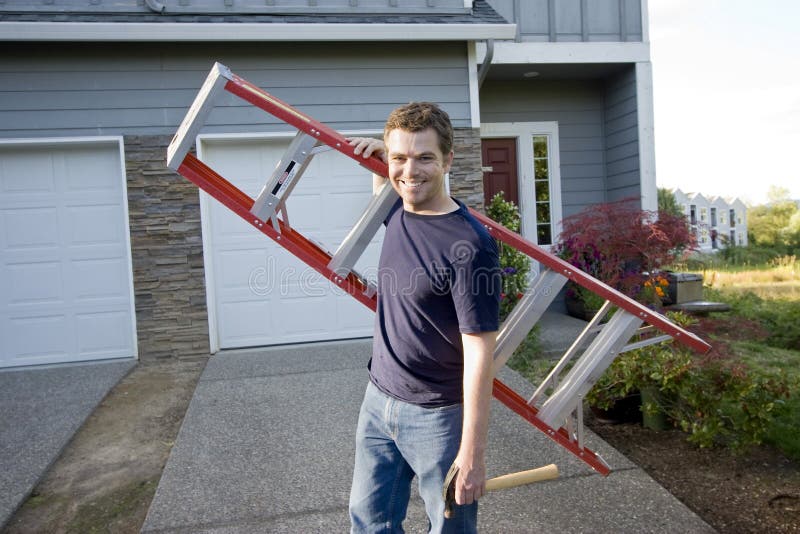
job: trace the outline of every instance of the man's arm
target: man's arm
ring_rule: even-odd
[[[456,504],[470,504],[485,494],[486,469],[485,464],[485,452],[487,447],[488,425],[493,380],[492,367],[496,336],[497,332],[484,332],[473,334],[461,334],[464,353],[464,374],[463,378],[464,400],[464,410],[461,443],[455,462],[459,469],[455,487]]]
[[[386,149],[383,141],[378,139],[361,137],[350,137],[346,139],[354,148],[354,154],[358,155],[361,154],[363,158],[368,158],[374,154],[386,163],[387,163]],[[373,194],[376,194],[386,182],[386,178],[373,173]]]

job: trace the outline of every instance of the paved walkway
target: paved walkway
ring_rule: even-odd
[[[275,532],[329,533],[349,531],[347,505],[353,459],[353,444],[357,413],[367,380],[365,367],[370,351],[370,341],[360,340],[219,353],[211,358],[201,377],[143,527],[145,533],[208,533],[223,534]],[[604,457],[614,470],[607,478],[597,474],[497,401],[493,401],[487,462],[490,477],[553,463],[559,465],[560,479],[492,493],[482,499],[479,515],[481,530],[486,533],[564,532],[619,533],[705,533],[713,530],[641,470],[589,431],[587,445]],[[420,498],[413,497],[405,529],[410,532],[425,532],[426,522]],[[505,368],[500,377],[523,395],[534,389],[513,372]]]
[[[134,359],[88,363],[41,366],[0,371],[0,528],[8,521],[60,454],[75,433],[106,395],[136,364]]]

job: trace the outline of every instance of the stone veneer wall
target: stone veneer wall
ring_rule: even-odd
[[[484,211],[483,175],[481,161],[481,142],[479,130],[470,128],[455,128],[454,133],[454,146],[455,158],[450,174],[450,181],[451,195],[457,198],[469,206],[479,211]]]
[[[166,167],[166,149],[170,140],[170,136],[124,136],[128,198],[139,356],[143,360],[166,358],[191,358],[209,355],[208,325],[198,187]]]

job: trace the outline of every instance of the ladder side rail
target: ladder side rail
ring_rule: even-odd
[[[194,100],[167,149],[167,167],[176,172],[191,147],[196,137],[214,106],[214,100],[227,83],[231,74],[229,69],[219,63],[215,63]]]
[[[548,387],[556,388],[558,377],[579,350],[588,340],[589,336],[593,334],[595,328],[610,310],[613,305],[607,300],[571,345],[528,400],[528,404],[535,405],[540,399]]]
[[[574,408],[578,398],[583,398],[606,369],[616,357],[623,345],[629,340],[641,323],[641,319],[622,310],[618,310],[603,330],[586,350],[576,364],[568,373],[558,388],[544,403],[539,412],[539,417],[550,426],[555,426],[565,419]]]
[[[361,165],[374,173],[384,177],[388,175],[388,166],[378,157],[374,155],[367,159],[354,153],[354,149],[340,133],[324,124],[317,121],[251,83],[232,73],[230,80],[225,86],[225,90],[234,94],[246,101],[302,131],[317,138],[321,142],[353,159]]]
[[[285,248],[291,253],[375,312],[377,302],[373,289],[365,282],[352,273],[342,277],[327,267],[330,255],[300,233],[287,227],[283,222],[279,221],[279,231],[249,213],[254,201],[204,163],[191,154],[187,154],[178,170],[181,175],[187,178],[250,224]]]
[[[542,421],[536,408],[527,404],[525,399],[504,383],[495,377],[493,384],[493,395],[501,402],[551,439],[560,445],[602,475],[606,476],[612,471],[607,463],[598,455],[591,450],[583,447],[573,440],[563,428],[556,429]]]
[[[707,353],[711,347],[704,341],[694,334],[674,324],[661,314],[650,309],[626,295],[594,278],[554,255],[544,250],[494,221],[482,213],[470,208],[470,213],[489,229],[490,233],[496,238],[524,253],[553,270],[562,274],[572,281],[600,296],[658,329],[698,352]]]
[[[633,350],[656,344],[673,340],[670,336],[666,335],[660,335],[662,336],[657,336],[636,342],[630,343],[624,346],[619,352],[621,354]]]
[[[519,346],[533,327],[540,319],[548,307],[556,297],[567,280],[563,276],[545,268],[531,285],[506,319],[497,336],[493,365],[493,375],[497,374]]]

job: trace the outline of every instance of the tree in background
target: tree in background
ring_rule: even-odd
[[[750,207],[747,214],[748,222],[748,235],[750,243],[758,246],[789,250],[793,247],[792,242],[797,234],[792,228],[800,227],[800,222],[791,222],[798,211],[797,203],[790,199],[788,189],[772,185],[768,191],[768,204]]]
[[[672,191],[665,188],[658,188],[657,193],[657,197],[658,211],[667,213],[668,214],[679,217],[683,217],[684,215],[682,208],[678,204]]]

